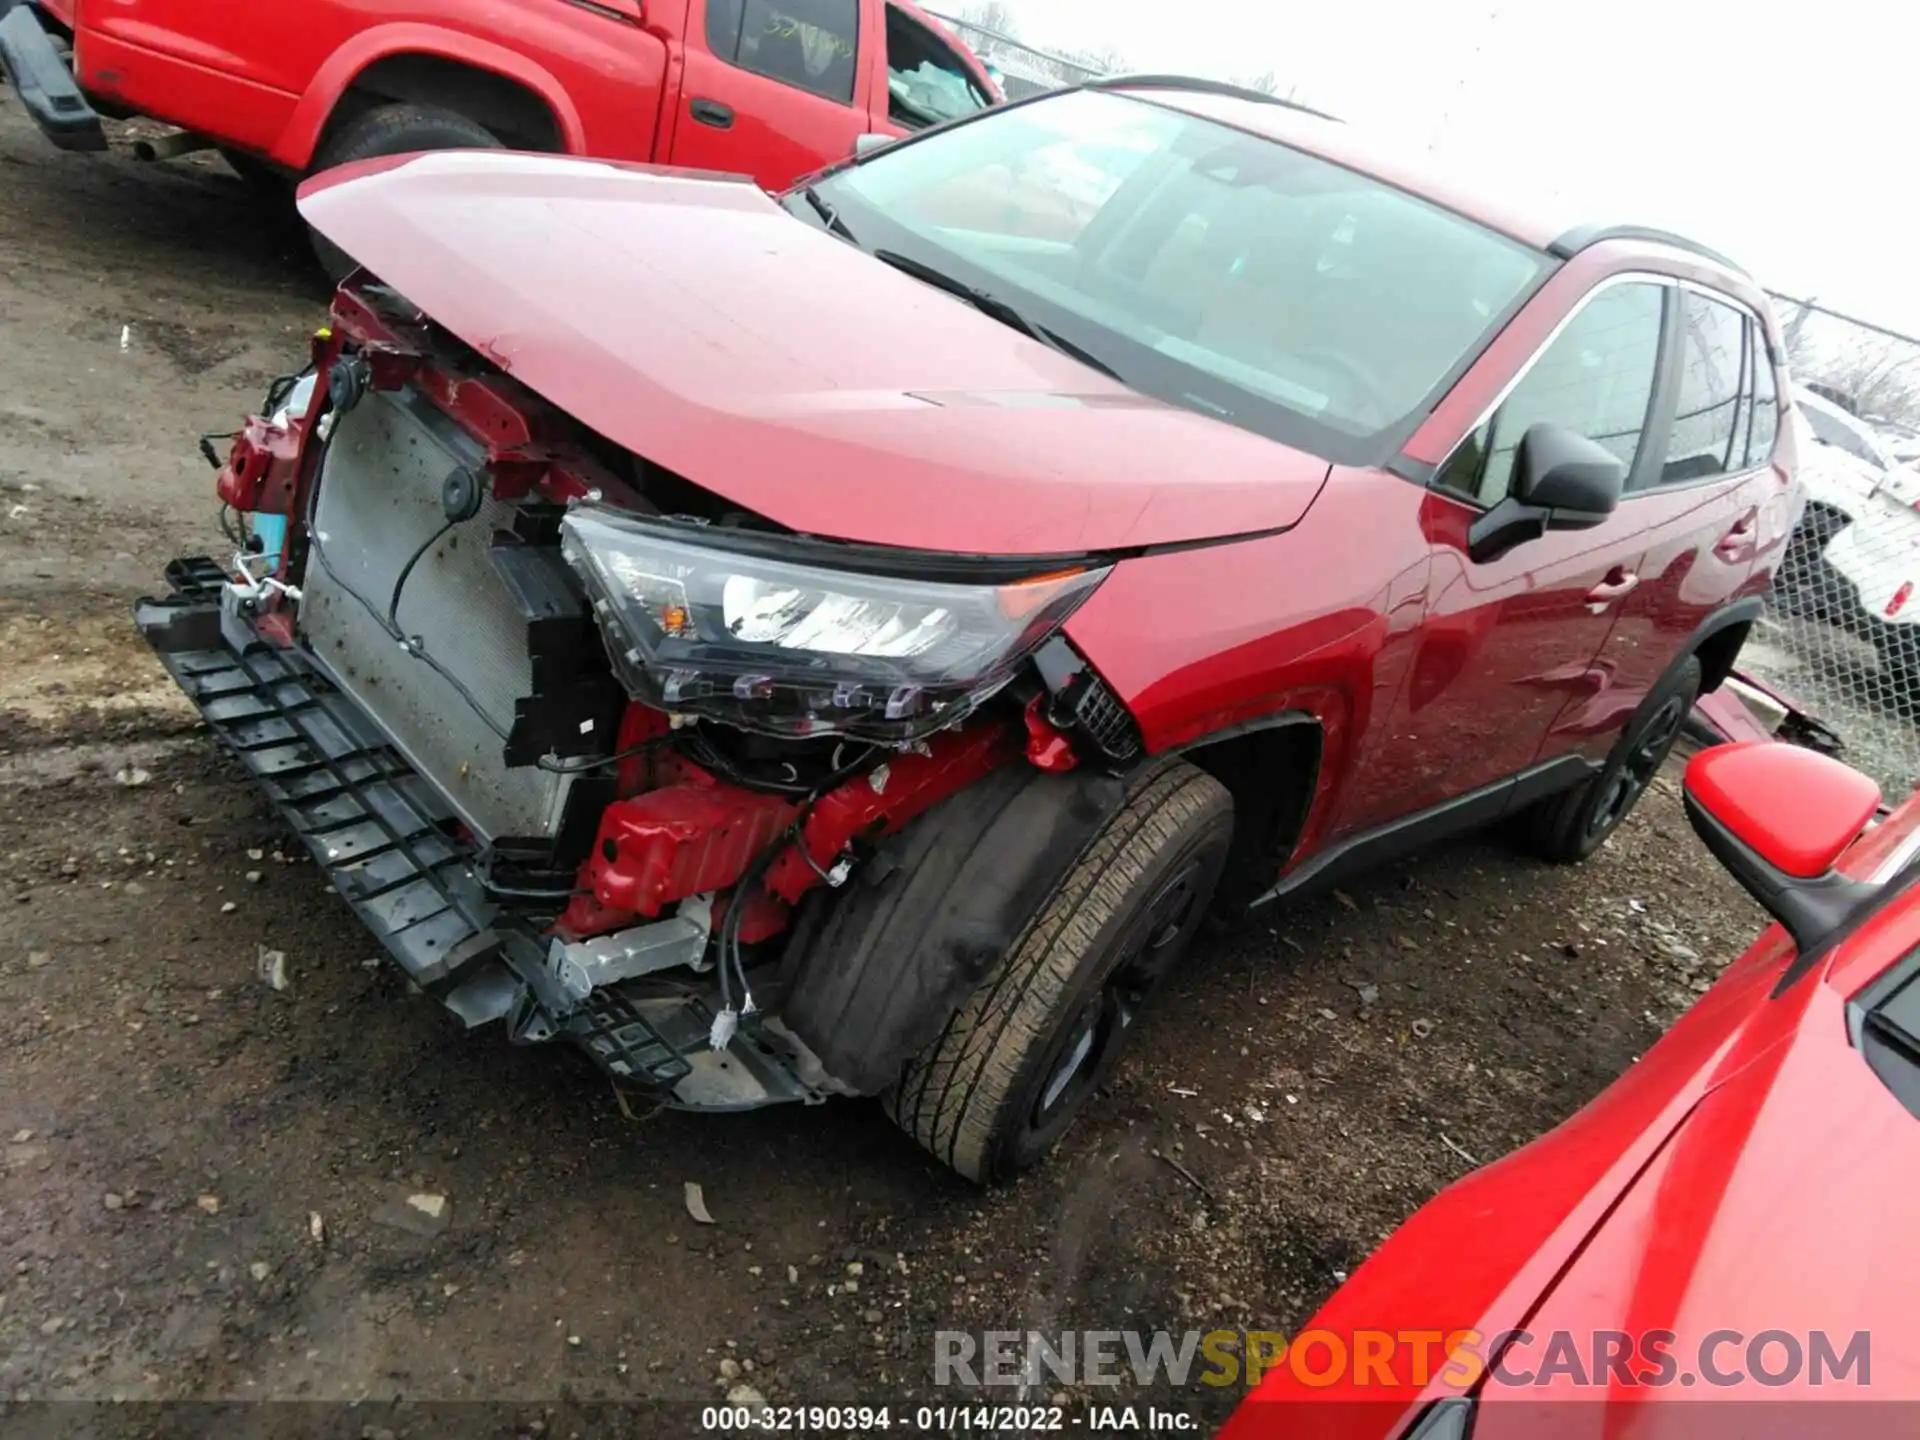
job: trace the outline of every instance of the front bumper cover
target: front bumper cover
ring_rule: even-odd
[[[826,1087],[801,1079],[807,1063],[775,1028],[743,1023],[735,1043],[722,1053],[708,1047],[714,1008],[702,986],[629,984],[598,987],[581,997],[568,988],[548,938],[489,898],[450,804],[391,747],[377,726],[304,650],[273,643],[256,630],[240,596],[216,562],[192,557],[167,567],[171,596],[136,603],[135,623],[218,738],[243,763],[307,847],[322,872],[413,983],[439,1000],[469,1028],[501,1020],[517,1044],[570,1038],[616,1081],[687,1109],[742,1109],[785,1100],[822,1100]]]

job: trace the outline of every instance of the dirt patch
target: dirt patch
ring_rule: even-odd
[[[710,1395],[721,1358],[750,1358],[765,1392],[807,1401],[925,1391],[935,1329],[1296,1324],[1393,1224],[1466,1166],[1447,1141],[1486,1161],[1575,1109],[1637,1054],[1755,928],[1745,903],[1692,854],[1672,795],[1659,792],[1606,852],[1578,871],[1530,867],[1491,843],[1460,846],[1238,935],[1195,956],[1105,1099],[1043,1173],[985,1195],[938,1171],[864,1102],[715,1118],[661,1112],[634,1123],[576,1055],[461,1034],[405,987],[234,770],[203,743],[145,757],[146,782],[122,784],[110,752],[91,770],[8,789],[0,801],[0,897],[14,912],[0,967],[0,1131],[32,1131],[0,1185],[9,1264],[0,1337],[0,1387],[40,1395],[353,1397],[383,1386],[415,1398]],[[397,1195],[445,1195],[450,1221],[435,1238],[380,1223]],[[682,1206],[683,1182],[699,1181],[718,1224],[698,1227]],[[262,947],[287,956],[286,991],[257,978]],[[67,742],[39,732],[34,754]]]
[[[1757,929],[1758,915],[1689,839],[1669,779],[1592,863],[1565,870],[1522,861],[1492,839],[1459,844],[1204,945],[1158,1008],[1108,1093],[1044,1171],[1000,1192],[980,1193],[937,1167],[864,1102],[726,1116],[628,1115],[575,1053],[466,1034],[405,986],[240,775],[199,733],[131,632],[126,607],[174,552],[216,541],[199,431],[230,428],[319,317],[320,299],[284,222],[214,163],[169,169],[53,155],[0,93],[0,396],[0,908],[0,1398],[709,1399],[742,1382],[779,1401],[928,1397],[936,1329],[1283,1327],[1300,1319],[1401,1217],[1467,1166],[1509,1151],[1577,1108],[1636,1056]],[[388,1222],[412,1195],[445,1197],[434,1234]],[[1216,1421],[1234,1397],[1195,1388],[1169,1401]],[[716,1224],[697,1225],[683,1207],[684,1183],[699,1182]],[[284,990],[261,981],[262,950],[283,955]]]
[[[160,666],[132,626],[130,612],[111,597],[65,595],[54,604],[28,604],[0,594],[0,650],[10,661],[0,680],[0,714],[42,723],[65,720],[81,726],[85,713],[129,712],[170,719],[177,726],[196,725],[199,715]]]

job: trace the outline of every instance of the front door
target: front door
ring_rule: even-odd
[[[870,65],[865,50],[878,42],[877,24],[863,32],[861,0],[696,0],[690,17],[683,76],[672,132],[670,159],[674,165],[749,175],[766,189],[784,189],[801,176],[853,154],[856,137],[866,131]]]
[[[1500,781],[1552,752],[1545,741],[1564,708],[1596,689],[1595,663],[1623,604],[1637,588],[1649,537],[1641,514],[1624,505],[1593,529],[1552,531],[1488,561],[1474,561],[1467,550],[1471,522],[1510,493],[1518,442],[1532,424],[1553,422],[1606,445],[1636,474],[1654,404],[1668,286],[1638,279],[1597,286],[1528,366],[1492,415],[1465,438],[1439,470],[1421,513],[1433,557],[1428,605],[1411,667],[1382,741],[1371,750],[1367,768],[1393,772],[1393,783],[1356,784],[1338,832],[1362,831]]]

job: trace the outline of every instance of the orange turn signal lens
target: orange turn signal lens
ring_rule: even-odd
[[[999,587],[996,593],[1001,613],[1010,619],[1022,619],[1043,607],[1060,592],[1067,582],[1086,573],[1084,567],[1053,572]]]

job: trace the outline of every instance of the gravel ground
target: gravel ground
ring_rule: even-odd
[[[161,169],[52,153],[0,89],[0,816],[0,1399],[511,1400],[538,1407],[604,1398],[710,1401],[743,1382],[775,1401],[929,1398],[934,1329],[1284,1327],[1298,1322],[1391,1227],[1465,1167],[1510,1151],[1578,1108],[1643,1050],[1758,928],[1759,915],[1687,835],[1670,773],[1602,854],[1580,869],[1548,869],[1487,840],[1458,844],[1204,944],[1162,1002],[1108,1092],[1043,1171],[996,1193],[977,1192],[932,1164],[867,1102],[716,1117],[626,1112],[577,1055],[455,1033],[435,1005],[410,996],[232,765],[217,754],[131,631],[126,608],[172,554],[214,545],[209,475],[193,452],[197,431],[230,428],[321,315],[325,295],[300,261],[297,235],[213,160]],[[1157,1398],[1212,1425],[1234,1396],[1198,1388]],[[699,1182],[715,1224],[695,1224],[682,1204],[684,1183]],[[437,1222],[395,1204],[412,1193],[446,1198]],[[284,955],[284,990],[260,980],[262,948]]]

